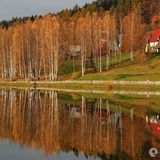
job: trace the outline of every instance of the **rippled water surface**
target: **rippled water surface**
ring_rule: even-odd
[[[94,159],[98,160],[113,159],[132,160],[140,159],[144,160],[148,159],[152,159],[149,155],[149,149],[152,147],[160,148],[160,120],[159,116],[160,110],[160,96],[153,96],[119,95],[95,94],[83,93],[77,94],[52,91],[46,91],[23,89],[0,89],[0,160],[72,160],[79,160]]]

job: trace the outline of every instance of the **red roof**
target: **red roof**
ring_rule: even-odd
[[[159,28],[155,30],[154,29],[152,36],[150,40],[150,42],[157,42],[159,37],[160,37],[160,28]]]

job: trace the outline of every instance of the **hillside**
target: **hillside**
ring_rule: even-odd
[[[160,19],[155,8],[158,2],[149,0],[135,0],[137,1],[129,0],[111,0],[98,0],[81,8],[77,5],[71,10],[65,9],[56,14],[49,13],[43,16],[34,16],[21,18],[19,19],[15,18],[11,21],[5,21],[1,23],[0,28],[0,78],[2,79],[15,81],[20,80],[30,81],[37,80],[47,80],[52,81],[68,79],[73,79],[80,75],[87,79],[89,73],[97,71],[99,76],[98,77],[105,77],[101,79],[111,79],[127,78],[129,73],[133,75],[128,77],[141,77],[137,74],[147,73],[145,74],[159,73],[157,67],[154,68],[154,57],[146,57],[150,60],[144,60],[145,57],[141,57],[145,51],[146,45],[149,42],[146,33],[150,33],[148,37],[160,26]],[[150,47],[153,53],[157,52],[156,47]],[[92,74],[90,79],[97,79],[97,77],[92,78]],[[117,75],[113,76],[113,74],[119,74],[117,78]]]
[[[153,57],[145,58],[145,60],[139,60],[139,57],[133,64],[129,62],[127,62],[122,64],[116,68],[110,70],[106,72],[101,73],[97,73],[87,74],[83,77],[79,78],[79,80],[145,80],[143,81],[148,80],[154,81],[155,80],[160,80],[160,55],[153,55]]]

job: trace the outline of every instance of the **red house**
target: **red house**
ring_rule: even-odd
[[[147,43],[145,51],[148,53],[150,53],[159,52],[159,48],[158,50],[157,46],[160,40],[160,28],[159,28],[155,29],[155,30],[151,32],[147,32],[146,35],[146,41]]]

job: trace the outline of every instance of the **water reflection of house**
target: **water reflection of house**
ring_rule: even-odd
[[[151,131],[156,137],[160,138],[160,116],[158,115],[154,115],[149,117],[147,115],[146,120],[149,124]]]
[[[70,118],[80,118],[81,116],[81,114],[79,110],[75,107],[73,107],[70,112]]]
[[[101,123],[101,125],[107,125],[108,123],[116,125],[121,125],[120,122],[121,114],[118,112],[113,111],[109,111],[105,109],[99,108],[98,106],[98,102],[93,100],[90,100],[86,101],[83,107],[80,105],[82,104],[78,102],[74,104],[72,103],[64,104],[65,109],[69,112],[70,119],[71,118],[81,118],[83,114],[86,114],[90,112],[90,113],[94,114],[95,118],[96,116],[96,121]],[[85,107],[84,110],[82,108]]]
[[[101,116],[100,114],[98,115],[99,119],[100,122],[101,120],[101,124],[104,125],[108,125],[108,123],[116,125],[118,125],[120,121],[120,113],[116,112],[109,112],[105,110],[102,110],[101,112]]]

